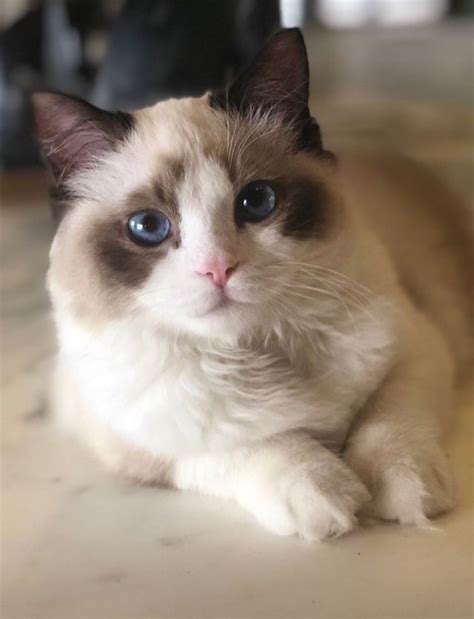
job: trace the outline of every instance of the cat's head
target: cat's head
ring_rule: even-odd
[[[300,31],[292,29],[278,32],[263,49],[254,62],[225,92],[178,100],[171,100],[131,113],[108,113],[77,99],[53,93],[37,93],[33,101],[38,136],[54,182],[57,210],[62,218],[52,247],[49,282],[54,304],[86,324],[99,328],[107,322],[134,316],[149,326],[229,340],[258,329],[266,330],[298,314],[309,295],[301,286],[312,265],[331,267],[344,252],[343,210],[332,188],[333,163],[330,155],[323,150],[319,128],[308,109],[309,76],[306,52]]]

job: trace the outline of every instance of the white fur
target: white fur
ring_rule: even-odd
[[[202,157],[191,129],[183,119],[187,102],[160,107],[159,126],[155,129],[151,111],[142,114],[142,131],[132,136],[125,148],[75,182],[89,196],[82,199],[83,216],[106,196],[112,204],[148,178],[161,154],[187,154],[189,165],[179,198],[182,224],[182,245],[163,258],[133,297],[133,310],[98,329],[90,328],[72,313],[67,293],[53,277],[50,284],[59,336],[61,366],[75,385],[87,414],[126,445],[175,462],[175,486],[234,498],[271,531],[317,540],[347,532],[357,524],[356,513],[363,507],[384,518],[416,523],[453,505],[453,486],[439,447],[435,412],[443,413],[449,403],[452,362],[441,334],[411,303],[397,282],[395,268],[384,246],[360,215],[350,218],[339,242],[332,246],[296,242],[282,237],[271,228],[255,228],[238,235],[231,214],[222,206],[232,199],[232,186],[219,163]],[[217,252],[226,253],[242,264],[228,283],[232,306],[215,309],[220,294],[207,279],[195,274],[196,261]],[[335,269],[341,276],[327,280],[338,295],[319,290],[321,273],[298,267],[301,263]],[[344,460],[337,455],[355,421]],[[370,505],[368,487],[374,495]]]

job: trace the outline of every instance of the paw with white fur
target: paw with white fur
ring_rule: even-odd
[[[325,453],[317,452],[314,458],[301,462],[283,459],[280,454],[270,453],[262,454],[252,464],[252,471],[240,479],[237,496],[239,503],[253,514],[258,521],[267,529],[279,535],[297,535],[306,540],[313,541],[339,536],[352,530],[357,526],[356,512],[370,499],[368,491],[359,479],[339,458],[324,450]]]
[[[373,500],[365,506],[365,513],[386,520],[394,520],[403,524],[426,525],[429,519],[452,509],[456,502],[456,485],[445,455],[437,444],[428,441],[423,445],[419,445],[417,450],[395,451],[371,456],[366,454],[362,457],[353,451],[348,453],[347,460],[351,466],[361,477],[372,491]]]

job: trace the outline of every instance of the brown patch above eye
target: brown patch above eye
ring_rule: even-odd
[[[152,183],[150,199],[154,202],[154,207],[161,211],[171,219],[179,219],[179,207],[176,189],[183,179],[185,174],[185,167],[181,160],[171,159],[163,164]]]
[[[320,237],[324,235],[328,224],[329,198],[327,191],[321,183],[305,179],[291,181],[285,185],[283,202],[280,206],[279,217],[282,223],[281,231],[283,235],[303,240],[312,237]]]

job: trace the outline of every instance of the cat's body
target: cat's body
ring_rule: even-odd
[[[45,95],[36,107],[42,141],[56,140],[49,161],[73,205],[62,221],[52,249],[49,282],[61,346],[54,398],[59,415],[83,434],[107,466],[138,479],[235,498],[272,531],[317,539],[351,530],[361,507],[384,518],[417,523],[454,505],[454,485],[440,446],[439,419],[448,414],[455,364],[467,355],[468,311],[465,250],[446,233],[450,198],[405,164],[356,160],[335,164],[322,150],[317,126],[306,113],[304,74],[295,70],[303,63],[299,34],[291,31],[278,35],[263,54],[265,72],[282,50],[299,57],[293,72],[274,66],[279,79],[296,80],[291,92],[303,87],[302,98],[292,102],[298,122],[289,122],[286,98],[274,99],[268,111],[252,72],[230,90],[224,109],[209,98],[164,102],[124,120],[104,119],[73,101],[59,133],[44,117],[66,105],[55,95]],[[134,246],[121,227],[130,213],[158,207],[172,223],[171,233],[152,247]],[[77,146],[65,161],[57,161],[66,138],[77,137]],[[229,96],[240,100],[238,114],[229,114]],[[79,160],[92,144],[96,150],[85,166]],[[252,202],[269,211],[264,216],[248,209]],[[253,93],[259,103],[245,108]]]

